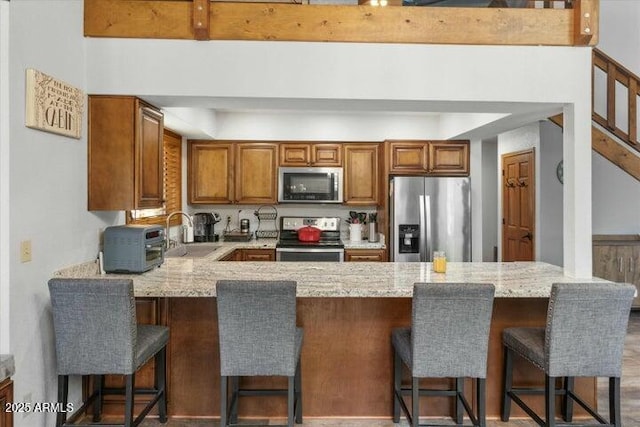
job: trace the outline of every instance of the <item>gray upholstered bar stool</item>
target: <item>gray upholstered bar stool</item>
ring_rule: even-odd
[[[166,422],[166,395],[165,386],[166,364],[166,346],[169,335],[168,327],[152,325],[137,325],[132,281],[128,279],[59,279],[49,280],[57,360],[58,386],[58,400],[65,408],[68,401],[68,379],[70,375],[94,375],[94,391],[68,421],[64,412],[57,413],[56,427],[70,425],[82,415],[92,402],[94,423],[100,421],[103,396],[107,394],[125,394],[125,419],[122,425],[128,427],[138,425],[157,402],[160,422]],[[151,389],[135,389],[135,372],[152,357],[155,357],[155,387]],[[105,374],[125,375],[126,386],[124,390],[103,388]],[[152,395],[152,399],[134,420],[133,416],[134,393]]]
[[[450,396],[455,398],[455,425],[463,425],[463,410],[467,412],[473,426],[485,426],[486,381],[488,342],[495,288],[492,284],[415,283],[412,306],[412,323],[410,328],[394,329],[392,333],[392,344],[394,351],[394,371],[393,422],[399,423],[401,408],[412,427],[419,426],[420,402],[419,396]],[[455,389],[447,390],[438,390],[419,388],[419,378],[455,378]],[[476,383],[477,403],[477,410],[475,414],[464,395],[464,381],[466,377],[474,378]],[[409,368],[412,379],[410,388],[401,388],[402,364]],[[403,399],[403,394],[410,394],[412,399],[412,408],[411,413]]]
[[[620,380],[622,364],[622,354],[630,310],[635,290],[635,286],[624,284],[599,283],[571,284],[558,282],[552,286],[549,302],[546,327],[526,327],[508,328],[503,331],[503,341],[505,358],[502,421],[508,421],[512,399],[540,426],[555,427],[555,400],[558,395],[562,396],[562,416],[565,422],[572,422],[574,400],[600,423],[610,426],[620,426]],[[610,418],[608,422],[574,393],[574,377],[608,377]],[[520,388],[513,387],[513,354],[524,358],[545,373],[545,389]],[[519,396],[523,394],[545,394],[545,420],[541,419]],[[556,388],[557,378],[563,378],[563,387]]]
[[[237,423],[239,396],[245,396],[285,394],[288,399],[287,423],[289,427],[294,426],[294,415],[296,423],[302,423],[302,406],[300,357],[303,335],[302,329],[296,327],[296,281],[217,281],[216,290],[217,298],[220,350],[221,392],[220,402],[221,412],[221,426],[226,426],[230,423]],[[239,388],[239,379],[243,376],[286,376],[288,380],[288,389],[251,390]],[[227,406],[228,378],[232,378],[232,392],[231,403]]]

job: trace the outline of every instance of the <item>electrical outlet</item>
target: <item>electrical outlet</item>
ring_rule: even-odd
[[[32,253],[31,242],[30,240],[26,240],[21,242],[20,251],[20,261],[23,263],[30,262],[32,259]]]

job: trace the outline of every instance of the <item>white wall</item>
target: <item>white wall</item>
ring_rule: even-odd
[[[16,365],[14,400],[22,403],[29,394],[32,402],[51,402],[57,400],[54,344],[47,282],[55,270],[95,258],[98,250],[97,229],[118,221],[118,213],[95,214],[87,211],[87,141],[85,128],[80,140],[60,136],[24,127],[25,95],[25,68],[35,68],[86,91],[85,44],[82,35],[83,10],[81,1],[73,0],[54,1],[10,1],[10,50],[8,58],[11,86],[9,91],[11,110],[9,121],[9,217],[9,268],[10,286],[10,325],[11,331],[10,352],[14,354]],[[14,420],[16,426],[49,426],[54,424],[54,414],[31,413],[25,416],[16,413]],[[22,240],[31,240],[33,261],[21,264],[18,249]]]
[[[640,2],[636,0],[600,0],[600,35],[599,42],[597,47],[636,74],[640,76],[640,55],[638,54],[640,43]]]
[[[5,201],[9,200],[9,129],[10,109],[9,90],[10,86],[9,77],[9,61],[7,60],[9,53],[9,2],[0,1],[0,59],[0,106],[0,200]],[[0,354],[10,353],[10,290],[9,257],[0,255]],[[0,203],[0,254],[9,254],[9,203]]]
[[[498,200],[499,174],[500,168],[498,160],[497,149],[498,144],[497,137],[493,138],[482,140],[482,222],[483,233],[482,234],[482,261],[488,262],[495,261],[494,256],[494,247],[498,248],[499,224],[499,198]]]

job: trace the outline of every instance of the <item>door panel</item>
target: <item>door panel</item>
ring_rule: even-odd
[[[535,257],[535,178],[534,149],[502,155],[502,170],[503,178],[502,182],[503,196],[503,248],[502,261],[533,261]]]

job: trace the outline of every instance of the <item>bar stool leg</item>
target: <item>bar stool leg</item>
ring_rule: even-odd
[[[394,379],[393,402],[393,423],[399,423],[400,419],[400,405],[399,401],[401,394],[401,383],[402,367],[402,363],[397,351],[394,347],[393,364],[394,362]]]
[[[555,427],[555,396],[556,398],[555,389],[555,377],[551,377],[545,374],[545,417],[546,427]]]
[[[227,427],[227,411],[228,407],[227,406],[228,380],[228,376],[221,376],[220,383],[220,427]]]
[[[486,427],[486,378],[476,378],[477,400],[477,407],[478,405],[477,413],[478,425],[481,427]]]
[[[620,395],[620,377],[609,377],[609,399],[610,421],[611,424],[617,427],[621,427],[621,418]]]
[[[93,375],[93,392],[96,396],[93,403],[93,422],[96,423],[100,421],[101,417],[103,402],[104,375]]]
[[[158,407],[159,421],[162,423],[166,423],[167,419],[167,402],[166,379],[166,347],[165,347],[157,353],[155,357],[155,363],[156,365],[154,382],[155,384],[155,389],[162,393],[158,402]]]
[[[563,408],[563,417],[564,421],[568,422],[572,422],[573,412],[573,400],[570,396],[574,389],[574,385],[575,381],[574,377],[564,377],[564,387]]]
[[[302,424],[303,420],[302,413],[302,394],[301,371],[301,360],[298,360],[295,377],[295,392],[297,403],[295,407],[295,415],[296,419],[295,420],[297,424]]]
[[[509,421],[510,416],[511,402],[511,398],[509,394],[512,390],[513,378],[513,357],[511,352],[509,348],[505,346],[504,349],[504,372],[503,370],[504,381],[502,401],[502,409],[501,420],[505,422]]]
[[[419,378],[415,377],[412,377],[412,427],[418,427],[419,425],[420,410],[419,407]]]
[[[287,416],[287,423],[288,427],[294,427],[294,401],[295,395],[294,390],[295,380],[295,376],[289,376],[288,379],[287,396],[288,394],[287,405],[288,409]]]
[[[238,422],[239,400],[240,402],[239,389],[239,383],[240,377],[234,376],[229,379],[231,379],[231,401],[232,403],[229,414],[229,424],[237,424]]]
[[[125,375],[126,386],[125,387],[125,422],[124,427],[133,427],[133,418],[134,398],[135,374]]]
[[[58,375],[58,402],[60,402],[62,406],[62,411],[58,411],[56,415],[56,427],[62,427],[66,420],[66,409],[68,401],[68,375]]]
[[[463,412],[464,410],[461,399],[464,394],[464,378],[455,378],[456,386],[456,392],[455,405],[456,417],[455,419],[457,424],[461,425],[463,422],[463,416],[464,416]]]

